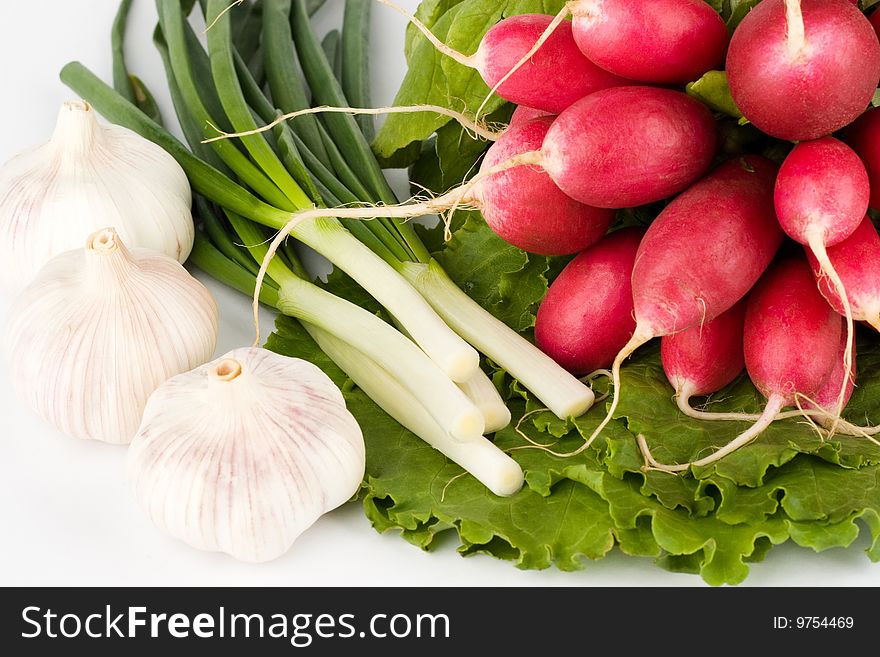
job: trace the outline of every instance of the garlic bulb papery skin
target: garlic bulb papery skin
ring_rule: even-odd
[[[129,443],[137,431],[148,397],[159,385],[171,377],[208,361],[213,356],[218,332],[218,308],[208,290],[174,259],[148,249],[127,249],[114,229],[105,229],[89,236],[86,247],[62,254],[50,260],[11,308],[4,336],[4,349],[18,397],[58,430],[69,435],[120,444]]]
[[[124,127],[99,124],[90,104],[73,100],[62,105],[54,133],[48,142],[17,155],[0,168],[0,284],[10,289],[19,289],[31,281],[42,266],[54,255],[81,247],[88,235],[106,226],[114,226],[129,247],[150,248],[183,263],[193,247],[194,227],[191,211],[192,192],[185,174],[174,158],[157,145]]]
[[[216,361],[170,379],[150,397],[139,432],[128,450],[128,476],[137,500],[158,527],[195,548],[226,553],[245,562],[265,562],[284,555],[296,538],[322,515],[351,499],[359,488],[365,470],[365,447],[360,427],[346,408],[342,393],[320,369],[307,361],[279,355],[261,348],[235,349]]]

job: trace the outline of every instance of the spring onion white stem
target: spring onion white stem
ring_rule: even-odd
[[[330,332],[376,360],[386,369],[424,405],[438,423],[457,439],[465,441],[481,438],[485,429],[485,423],[481,412],[432,360],[410,340],[373,314],[310,283],[292,277],[283,283],[279,295],[278,310]]]
[[[524,477],[522,470],[516,462],[486,438],[463,442],[452,439],[415,397],[381,366],[348,344],[329,333],[312,325],[305,324],[306,328],[324,352],[342,368],[354,382],[360,388],[387,413],[402,425],[466,470],[496,495],[505,496],[512,495],[522,487]]]
[[[302,222],[294,231],[295,236],[345,271],[401,322],[413,339],[444,372],[454,381],[464,381],[473,376],[479,369],[479,354],[443,322],[421,295],[388,264],[356,238],[335,219],[320,219]]]
[[[537,348],[482,308],[459,288],[435,261],[428,264],[405,263],[400,271],[423,295],[450,327],[481,352],[485,354],[519,381],[560,418],[577,417],[590,408],[595,398],[590,388],[579,381]]]
[[[509,409],[502,399],[495,386],[486,374],[481,370],[465,382],[458,383],[459,387],[481,411],[486,423],[485,432],[489,434],[500,430],[508,426],[511,420],[511,414]]]

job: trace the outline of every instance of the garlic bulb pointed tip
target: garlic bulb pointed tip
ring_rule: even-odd
[[[0,285],[19,289],[32,280],[41,267],[53,256],[80,247],[87,234],[106,225],[113,225],[131,246],[154,249],[183,263],[193,246],[192,194],[186,175],[174,158],[161,148],[127,128],[100,124],[92,107],[85,101],[69,101],[61,106],[53,134],[46,143],[17,155],[0,167]]]
[[[165,380],[209,360],[215,348],[218,329],[218,309],[208,290],[175,260],[147,249],[129,249],[112,227],[94,232],[84,247],[56,256],[45,266],[12,307],[5,330],[4,345],[17,395],[55,428],[70,435],[113,443],[129,443],[136,432],[149,395]]]

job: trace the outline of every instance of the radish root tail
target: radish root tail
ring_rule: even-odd
[[[235,0],[217,15],[205,28],[203,34],[207,34],[227,13],[236,7],[244,3],[244,0]]]
[[[555,31],[558,27],[569,15],[571,11],[567,2],[562,10],[557,14],[532,47],[491,89],[488,95],[482,102],[475,115],[478,120],[484,109],[487,104],[505,82],[529,61]]]
[[[376,0],[381,4],[386,6],[403,16],[427,38],[437,50],[466,67],[471,68],[476,68],[476,59],[474,55],[466,55],[453,49],[446,44],[434,35],[432,31],[420,20],[407,10],[391,0]]]
[[[678,473],[686,471],[693,466],[702,467],[716,462],[729,454],[750,443],[759,435],[776,419],[784,405],[784,398],[780,395],[773,395],[769,399],[764,411],[756,422],[748,429],[735,438],[723,447],[700,459],[682,464],[664,464],[655,460],[648,447],[647,442],[643,436],[638,437],[639,447],[645,461],[643,471],[655,470],[671,473]]]
[[[613,418],[620,399],[620,372],[623,362],[641,346],[650,340],[653,336],[637,329],[629,341],[617,355],[612,366],[611,375],[613,390],[612,401],[604,419],[585,442],[577,449],[571,452],[565,456],[574,456],[581,453],[590,447],[610,422]]]
[[[271,122],[261,127],[247,131],[228,133],[211,124],[211,126],[219,135],[201,141],[205,144],[232,138],[241,138],[256,135],[270,130],[284,122],[303,116],[326,113],[339,113],[353,115],[380,115],[385,114],[430,112],[449,117],[455,120],[472,136],[490,141],[496,141],[503,134],[504,130],[502,126],[480,122],[454,110],[436,105],[416,105],[409,106],[370,108],[359,108],[322,106],[300,110],[281,115]]]
[[[799,409],[802,407],[800,400],[802,399],[808,402],[815,407],[811,409],[804,409],[804,415],[815,416],[820,418],[825,425],[833,423],[837,419],[837,433],[841,435],[864,438],[875,445],[880,446],[880,441],[873,437],[880,433],[880,426],[868,426],[862,427],[851,423],[839,417],[839,415],[821,407],[808,397],[798,392],[794,397]],[[823,435],[823,439],[829,439],[833,436],[831,434]]]
[[[653,336],[639,331],[638,327],[635,333],[627,344],[617,355],[611,369],[611,376],[614,392],[611,405],[605,417],[587,440],[579,448],[569,452],[559,452],[553,451],[546,445],[535,442],[520,432],[517,432],[531,444],[513,448],[509,451],[521,449],[539,449],[559,458],[567,458],[579,455],[591,446],[612,419],[619,400],[620,380],[620,370],[623,362],[638,348],[650,340]]]
[[[701,410],[691,405],[690,401],[693,396],[692,391],[685,386],[676,391],[675,398],[678,409],[686,416],[695,419],[705,421],[731,421],[754,422],[761,418],[761,414],[757,413],[733,412],[713,412]],[[790,419],[805,416],[809,418],[816,417],[826,417],[829,412],[819,409],[817,404],[817,408],[806,408],[782,412],[777,416],[776,420]],[[880,433],[880,427],[877,432]]]
[[[854,336],[854,325],[852,311],[846,290],[828,255],[823,239],[815,234],[809,237],[809,246],[819,262],[821,273],[829,278],[844,308],[847,333],[843,361],[845,374],[838,397],[838,402],[835,409],[834,419],[829,430],[829,437],[833,436],[837,429],[845,403],[846,391],[852,376],[852,352]]]

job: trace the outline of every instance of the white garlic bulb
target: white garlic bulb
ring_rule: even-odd
[[[228,353],[220,359],[167,381],[150,397],[139,432],[128,450],[128,475],[137,499],[156,525],[195,548],[223,552],[245,562],[264,562],[278,557],[288,550],[294,540],[323,514],[341,505],[356,493],[365,471],[365,448],[359,425],[346,409],[342,393],[319,368],[303,360],[282,356],[261,348],[241,348]]]
[[[53,426],[68,435],[122,444],[130,442],[137,431],[146,402],[152,392],[167,379],[208,361],[214,353],[218,329],[218,309],[208,290],[174,259],[147,249],[127,249],[113,229],[104,229],[88,237],[87,246],[52,258],[12,306],[5,332],[4,345],[17,395]]]
[[[0,168],[0,284],[17,289],[30,282],[42,266],[54,255],[81,247],[88,234],[107,226],[114,226],[128,246],[155,249],[183,263],[190,253],[195,238],[191,209],[191,190],[185,174],[174,158],[152,142],[121,126],[99,124],[89,103],[74,101],[62,105],[53,137],[47,143],[19,154]]]

